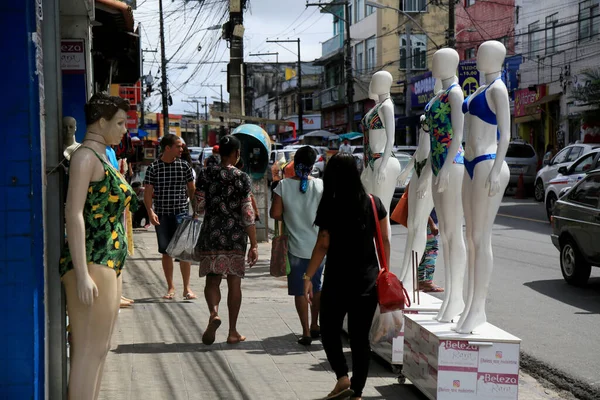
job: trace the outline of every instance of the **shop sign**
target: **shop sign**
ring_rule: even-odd
[[[435,78],[433,78],[431,71],[411,79],[411,103],[413,107],[424,107],[434,95]]]
[[[476,61],[464,61],[460,63],[459,62],[458,71],[459,84],[463,90],[465,98],[470,95],[474,93],[479,87],[479,71],[477,70]]]
[[[527,115],[533,115],[541,113],[541,108],[533,111],[527,108],[527,106],[543,98],[546,94],[546,85],[537,85],[536,91],[531,91],[528,89],[522,89],[515,91],[515,105],[514,116],[519,117]]]
[[[73,39],[61,40],[61,70],[63,73],[74,74],[85,74],[86,70],[85,49],[84,40]]]
[[[126,127],[128,130],[137,129],[138,125],[138,115],[137,111],[133,110],[131,110],[127,112],[127,118]]]
[[[133,86],[119,86],[119,97],[129,100],[130,105],[136,105],[140,103],[141,97],[141,86],[139,81]]]

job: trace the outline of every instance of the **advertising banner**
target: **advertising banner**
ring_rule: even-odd
[[[458,72],[459,83],[466,97],[474,93],[484,81],[477,69],[476,61],[472,60],[467,61],[463,61],[459,63]],[[510,98],[514,100],[515,98],[515,91],[518,87],[518,71],[522,62],[522,57],[518,55],[517,56],[507,57],[505,60],[501,76],[508,90]]]
[[[458,72],[459,84],[463,90],[465,98],[470,95],[474,93],[480,86],[479,75],[479,71],[477,70],[476,61],[463,61],[459,63]]]
[[[530,91],[528,88],[515,91],[515,103],[514,116],[519,117],[527,115],[533,115],[541,113],[541,109],[533,110],[527,108],[527,106],[543,98],[546,94],[546,85],[537,85],[535,91]]]
[[[85,47],[83,39],[70,39],[61,41],[61,69],[63,73],[72,74],[85,74],[86,70]]]
[[[411,79],[411,83],[410,87],[411,91],[411,103],[413,107],[424,107],[434,95],[435,78],[433,78],[431,71],[426,73],[418,76]]]

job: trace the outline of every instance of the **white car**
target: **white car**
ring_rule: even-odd
[[[560,198],[565,189],[573,186],[578,182],[585,177],[588,172],[600,168],[600,147],[583,155],[568,167],[564,166],[558,168],[558,175],[553,179],[549,181],[545,194],[545,202],[548,219],[550,219],[555,202]]]
[[[564,166],[568,167],[581,156],[591,151],[596,148],[600,148],[600,145],[594,144],[586,144],[581,143],[567,146],[560,151],[536,173],[534,195],[536,201],[544,201],[549,181],[553,179],[557,176],[559,168]]]

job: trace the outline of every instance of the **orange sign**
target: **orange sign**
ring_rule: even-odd
[[[528,89],[520,89],[515,92],[515,107],[514,116],[519,117],[527,115],[533,115],[541,113],[541,109],[531,110],[526,107],[536,102],[546,96],[547,89],[547,85],[537,85],[535,92]]]

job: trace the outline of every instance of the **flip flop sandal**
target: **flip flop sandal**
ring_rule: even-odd
[[[354,391],[352,389],[348,388],[343,390],[336,393],[332,392],[326,397],[322,400],[341,399],[345,399],[353,395],[354,395]]]
[[[320,328],[319,330],[310,330],[310,337],[314,339],[316,339],[320,337],[321,336],[320,332]]]
[[[194,293],[190,292],[186,294],[185,293],[184,300],[192,300],[197,299],[197,297]]]
[[[219,328],[222,322],[220,318],[216,317],[210,321],[202,337],[202,342],[206,345],[210,345],[214,343],[217,329]]]
[[[161,298],[168,300],[173,300],[175,297],[175,293],[173,292],[169,292],[171,293],[168,293]]]

